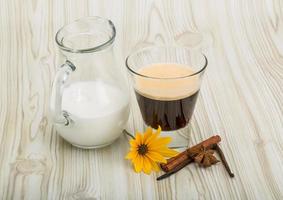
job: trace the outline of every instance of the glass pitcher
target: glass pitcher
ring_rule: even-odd
[[[83,148],[96,148],[105,146],[111,143],[120,136],[127,122],[129,114],[129,92],[127,87],[125,74],[115,60],[113,49],[113,43],[115,39],[116,32],[113,23],[109,20],[98,17],[87,17],[76,21],[61,28],[56,35],[56,42],[60,50],[60,58],[65,61],[58,70],[53,81],[50,110],[53,122],[58,133],[66,140],[75,146]]]

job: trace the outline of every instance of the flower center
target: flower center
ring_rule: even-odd
[[[144,155],[148,152],[148,148],[147,145],[143,144],[142,144],[138,146],[138,152],[140,155]]]

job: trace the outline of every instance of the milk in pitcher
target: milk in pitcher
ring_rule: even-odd
[[[65,139],[74,145],[85,148],[90,148],[94,145],[99,144],[100,147],[105,146],[112,142],[120,136],[127,120],[129,111],[128,108],[129,101],[127,95],[125,95],[121,89],[105,82],[97,80],[99,81],[84,81],[72,83],[64,88],[62,98],[62,110],[67,111],[70,116],[71,121],[69,126],[57,126],[56,128]]]

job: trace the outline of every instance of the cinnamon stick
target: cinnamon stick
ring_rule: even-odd
[[[190,159],[187,160],[179,165],[174,169],[162,175],[157,178],[158,181],[166,178],[170,176],[183,168],[189,164],[193,162],[193,161],[192,159],[188,160]]]
[[[203,147],[206,149],[210,149],[214,147],[214,145],[215,145],[221,141],[221,137],[218,135],[214,136],[213,136],[194,146],[189,148],[183,152],[172,158],[168,159],[166,164],[162,164],[160,165],[161,169],[165,172],[175,171],[175,169],[183,168],[184,163],[188,164],[189,163],[193,161],[193,157],[192,153],[195,152],[202,147]]]

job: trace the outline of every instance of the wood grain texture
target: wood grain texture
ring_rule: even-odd
[[[149,0],[145,1],[129,0],[50,1],[38,0],[1,0],[0,5],[0,170],[0,199],[7,199],[283,199],[283,2],[279,0],[229,0],[208,1],[202,0]],[[216,133],[220,134],[223,139],[222,146],[236,176],[231,180],[221,165],[206,169],[202,169],[192,165],[166,180],[159,182],[155,181],[157,174],[149,176],[134,173],[129,163],[123,159],[128,147],[126,138],[122,137],[109,147],[96,150],[84,150],[73,147],[61,139],[53,128],[48,116],[48,110],[51,85],[56,69],[57,52],[54,37],[57,30],[65,24],[75,19],[91,15],[99,15],[113,20],[118,32],[115,49],[123,67],[123,60],[128,53],[140,47],[155,44],[178,44],[201,49],[207,55],[209,63],[194,117],[191,145]],[[129,121],[129,128],[140,129],[142,122],[135,104],[133,104],[133,114]]]

